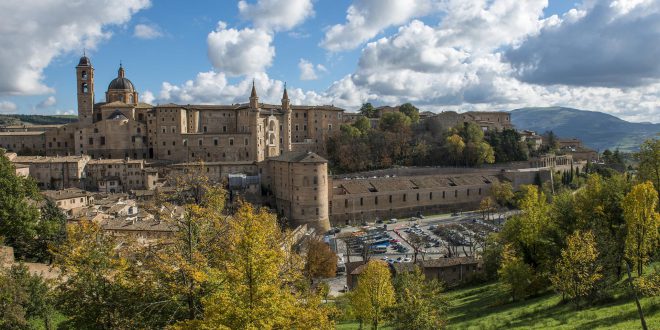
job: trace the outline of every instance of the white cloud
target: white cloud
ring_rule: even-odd
[[[321,64],[317,64],[316,66],[308,60],[301,58],[298,63],[298,67],[300,71],[300,80],[315,80],[319,78],[317,72],[327,72],[327,69]]]
[[[74,110],[70,109],[68,110],[56,110],[56,115],[74,115],[77,113]]]
[[[57,103],[55,96],[50,96],[38,104],[37,104],[36,108],[45,108],[53,106]]]
[[[140,97],[140,101],[145,103],[152,104],[154,103],[155,97],[153,93],[151,91],[147,90],[148,91],[143,92]]]
[[[238,3],[239,12],[243,18],[251,20],[256,28],[268,31],[276,31],[289,30],[303,22],[308,18],[314,15],[313,5],[311,0],[258,0],[255,4],[251,4],[243,0]]]
[[[154,39],[162,36],[163,35],[159,27],[155,25],[151,24],[137,24],[134,28],[134,34],[133,34],[136,38],[145,39]]]
[[[628,87],[645,85],[660,80],[660,48],[657,43],[660,38],[660,1],[591,1],[584,9],[567,13],[559,23],[544,28],[539,34],[528,39],[518,47],[506,52],[506,58],[517,70],[517,77],[526,82],[545,85],[560,84],[583,86]]]
[[[247,28],[239,30],[232,28],[228,29],[226,23],[220,21],[218,25],[217,29],[209,34],[207,38],[208,50],[208,55],[214,67],[218,70],[232,76],[237,76],[262,72],[271,65],[275,54],[275,49],[272,45],[273,37],[270,33],[262,30]]]
[[[70,52],[80,53],[83,48],[94,49],[99,42],[110,37],[112,33],[106,28],[111,25],[117,25],[127,23],[134,13],[150,5],[149,0],[128,0],[119,2],[106,0],[72,1],[67,0],[39,1],[0,1],[0,44],[3,50],[0,54],[0,94],[38,94],[53,93],[53,88],[43,84],[43,71],[57,56]]]
[[[338,24],[328,28],[324,38],[320,45],[325,48],[331,51],[340,51],[354,49],[364,42],[370,40],[385,29],[391,26],[396,26],[407,23],[411,19],[415,17],[426,16],[438,8],[431,0],[356,0],[347,8],[346,24]]]
[[[8,101],[0,101],[0,112],[7,112],[7,113],[16,111],[17,107],[15,103]]]

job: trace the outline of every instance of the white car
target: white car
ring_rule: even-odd
[[[404,258],[401,262],[408,263],[412,261],[413,260],[409,257]]]

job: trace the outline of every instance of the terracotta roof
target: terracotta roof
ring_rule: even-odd
[[[327,163],[328,161],[324,158],[313,152],[309,151],[294,151],[290,152],[285,152],[278,156],[273,158],[269,158],[269,160],[278,161],[292,162],[303,163]]]
[[[74,198],[83,197],[90,195],[85,191],[81,189],[73,188],[69,188],[62,190],[51,190],[43,191],[42,194],[47,197],[54,200],[58,200]]]

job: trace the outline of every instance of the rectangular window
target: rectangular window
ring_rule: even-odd
[[[420,195],[421,194],[417,193],[416,200],[419,201],[420,199]]]
[[[348,208],[348,201],[346,198],[344,205],[345,203],[345,208]]]
[[[203,145],[203,139],[199,139],[198,141],[198,145],[201,146]]]
[[[457,198],[457,190],[455,190],[455,198]]]
[[[246,146],[250,143],[249,142],[248,138],[246,138],[244,139],[244,143]]]
[[[375,196],[375,201],[374,199],[375,205],[378,205],[378,196]]]
[[[363,206],[363,198],[360,198],[360,206]]]
[[[233,146],[234,142],[234,139],[232,138],[230,138],[229,141],[230,146]]]
[[[218,139],[214,139],[214,145],[217,146],[218,144]]]
[[[442,198],[445,199],[445,191],[443,191],[443,193],[442,196],[443,194]]]
[[[403,202],[406,202],[407,200],[407,194],[404,194],[403,197]]]
[[[89,138],[88,143],[89,145],[93,145],[93,138]]]
[[[227,127],[225,126],[223,126],[223,132],[227,132]]]
[[[101,145],[105,145],[105,137],[101,137],[100,139],[100,143]]]
[[[390,195],[389,198],[389,202],[391,205],[392,201],[392,195]]]
[[[429,200],[433,200],[433,192],[430,192],[429,195]]]

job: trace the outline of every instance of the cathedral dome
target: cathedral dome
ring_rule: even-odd
[[[134,91],[134,87],[132,83],[129,79],[122,77],[117,77],[111,81],[108,87],[108,90],[127,90]]]
[[[118,71],[118,77],[112,80],[108,86],[108,90],[128,90],[132,92],[134,91],[134,87],[132,83],[129,79],[125,78],[125,73],[124,69],[120,63],[120,67]]]

